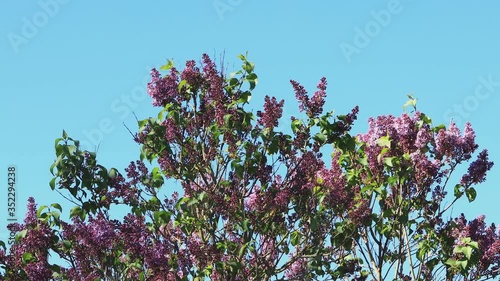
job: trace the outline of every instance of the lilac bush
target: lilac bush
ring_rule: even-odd
[[[389,115],[370,118],[368,132],[354,136],[350,132],[359,111],[357,105],[346,115],[335,115],[324,110],[327,82],[323,77],[312,96],[296,81],[290,81],[302,116],[291,117],[291,133],[278,131],[285,101],[265,95],[263,107],[254,114],[247,107],[258,80],[253,63],[241,54],[242,69],[226,76],[206,54],[199,64],[189,60],[181,72],[170,62],[159,70],[153,69],[147,87],[153,106],[160,108],[157,116],[138,121],[139,128],[133,139],[141,146],[140,159],[129,163],[123,174],[113,168],[108,169],[97,163],[96,153],[81,150],[78,142],[64,132],[55,145],[57,159],[51,167],[54,177],[49,185],[74,203],[67,221],[61,219],[62,207],[57,203],[37,208],[33,198],[29,199],[27,216],[23,224],[12,224],[8,227],[17,232],[16,240],[7,253],[4,242],[0,251],[0,277],[4,280],[484,280],[498,277],[500,262],[500,233],[494,225],[488,226],[482,216],[468,222],[463,215],[449,220],[446,212],[459,200],[466,197],[471,203],[477,196],[476,185],[482,182],[493,165],[486,150],[477,153],[474,129],[467,123],[462,134],[455,124],[434,126],[430,118],[416,110],[414,98],[408,102],[415,110],[397,117]],[[459,166],[469,163],[467,171],[454,186],[452,176]],[[119,205],[129,208],[124,218],[113,217],[109,211]],[[163,191],[174,182],[182,188],[182,194]],[[52,264],[49,256],[55,256],[64,262]]]

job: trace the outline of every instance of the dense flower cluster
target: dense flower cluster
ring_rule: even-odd
[[[283,110],[284,100],[282,100],[278,103],[275,97],[270,98],[269,96],[265,96],[264,112],[260,111],[257,112],[257,117],[259,117],[258,123],[266,128],[272,129],[278,125],[278,120],[281,118]]]
[[[448,192],[446,185],[457,165],[469,160],[478,147],[475,141],[475,134],[470,123],[465,124],[463,135],[453,122],[448,128],[432,128],[430,118],[417,111],[412,115],[406,113],[397,118],[391,115],[369,119],[369,129],[367,133],[358,135],[358,139],[364,144],[363,150],[366,156],[367,170],[361,173],[362,181],[365,185],[374,184],[378,186],[382,185],[388,188],[388,193],[378,192],[381,200],[380,205],[380,211],[384,214],[383,219],[389,223],[393,220],[399,221],[401,217],[393,215],[394,209],[404,214],[417,225],[417,237],[424,237],[434,235],[435,231],[445,236],[441,230],[446,228],[442,215],[451,205],[447,206],[442,205],[443,200]],[[468,172],[462,178],[459,185],[452,191],[456,197],[455,202],[465,192],[471,202],[475,199],[475,191],[472,186],[484,181],[486,174],[494,164],[488,160],[488,152],[484,150],[478,154],[478,159],[469,164]],[[492,250],[487,250],[500,240],[491,228],[486,231],[483,224],[480,237],[469,230],[477,223],[475,219],[467,228],[463,217],[459,220],[457,229],[465,231],[454,235],[457,242],[462,238],[469,237],[480,244],[482,253],[491,255]],[[478,276],[486,272],[490,265],[499,265],[498,260],[492,260],[490,256],[483,256],[482,263],[477,267],[483,270]],[[431,271],[428,267],[423,267],[423,275],[432,276]],[[488,243],[483,239],[488,231]],[[358,170],[363,171],[362,167],[358,165]],[[448,274],[453,271],[449,269]]]
[[[464,246],[463,243],[464,239],[469,238],[473,241],[478,243],[478,248],[479,262],[476,268],[471,273],[471,280],[475,280],[482,276],[496,276],[500,270],[500,230],[493,224],[488,226],[485,221],[485,216],[482,215],[473,220],[468,222],[463,214],[454,220],[452,228],[452,235],[456,246]],[[458,254],[454,254],[456,258],[459,258]]]
[[[317,86],[318,90],[314,94],[312,98],[309,98],[306,91],[304,87],[294,80],[290,80],[291,83],[295,92],[296,99],[299,101],[299,109],[306,112],[309,117],[318,117],[323,111],[323,107],[325,102],[326,92],[325,93],[327,82],[325,77],[323,77]]]
[[[9,230],[19,232],[28,229],[21,243],[17,243],[11,246],[9,255],[3,261],[8,269],[4,277],[7,280],[28,280],[32,281],[41,280],[48,280],[53,275],[48,263],[49,251],[54,235],[51,229],[46,225],[38,225],[36,202],[31,196],[28,200],[26,216],[24,220],[24,224],[18,224],[16,223],[7,225]]]
[[[453,122],[446,130],[442,128],[436,133],[432,131],[427,117],[417,111],[411,116],[406,113],[397,118],[391,115],[381,116],[376,119],[370,118],[368,132],[357,137],[367,144],[365,150],[371,174],[380,181],[388,174],[392,173],[395,169],[387,169],[388,160],[392,167],[398,163],[402,169],[410,172],[411,176],[404,185],[409,185],[411,194],[417,195],[421,192],[427,193],[431,191],[431,185],[440,183],[447,178],[457,165],[471,158],[478,146],[475,142],[475,134],[470,124],[466,123],[463,136]],[[467,174],[463,176],[461,184],[468,187],[483,181],[487,171],[492,168],[493,163],[488,161],[488,155],[486,149],[479,154],[478,159],[471,163]],[[380,142],[386,138],[386,143]]]
[[[486,177],[486,172],[490,170],[493,166],[493,162],[488,160],[488,154],[486,150],[483,150],[478,156],[477,160],[473,161],[469,167],[467,172],[462,178],[460,183],[466,187],[480,183],[485,181]]]
[[[152,80],[148,84],[148,94],[153,98],[152,104],[155,106],[162,106],[162,107],[171,102],[178,99],[179,96],[178,91],[178,73],[176,69],[172,68],[169,75],[162,78],[158,70],[152,68],[151,72]]]

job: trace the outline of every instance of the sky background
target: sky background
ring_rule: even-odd
[[[473,204],[459,204],[453,211],[454,216],[463,211],[470,218],[485,213],[489,222],[500,223],[498,200],[500,193],[500,149],[497,145],[500,97],[500,2],[412,1],[311,1],[307,2],[230,0],[204,1],[96,1],[50,0],[31,1],[3,0],[0,9],[0,120],[3,131],[0,146],[0,239],[6,241],[8,234],[6,228],[7,167],[14,164],[18,170],[18,219],[23,220],[26,199],[33,195],[40,206],[56,202],[65,203],[63,217],[67,219],[70,205],[48,186],[51,176],[49,168],[55,159],[54,140],[60,137],[63,129],[92,151],[99,142],[98,159],[106,168],[115,167],[122,171],[130,161],[139,158],[139,146],[134,143],[124,124],[134,131],[137,127],[133,112],[141,119],[156,115],[158,109],[151,106],[151,101],[145,90],[151,68],[160,66],[172,58],[180,69],[188,59],[200,60],[202,52],[218,59],[223,52],[228,72],[240,66],[237,54],[248,52],[249,60],[255,62],[259,81],[251,103],[255,109],[261,108],[265,94],[285,99],[284,117],[288,119],[298,112],[289,79],[299,80],[312,94],[320,77],[326,76],[329,84],[326,107],[342,114],[359,104],[360,114],[353,131],[361,133],[366,130],[368,117],[389,114],[400,115],[408,94],[413,93],[418,99],[418,109],[430,116],[436,124],[448,124],[453,117],[461,129],[466,121],[470,121],[475,129],[480,147],[489,149],[491,160],[498,162],[489,174],[487,182],[478,187],[478,198]]]

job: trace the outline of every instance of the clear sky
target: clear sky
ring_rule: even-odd
[[[497,144],[500,100],[500,1],[412,1],[408,0],[368,1],[259,1],[237,0],[177,1],[98,1],[52,0],[28,1],[4,0],[0,9],[0,118],[3,131],[0,141],[0,239],[6,241],[7,166],[13,164],[18,167],[18,217],[23,218],[25,202],[29,196],[34,196],[40,205],[65,201],[56,193],[51,191],[48,184],[51,178],[49,168],[55,158],[54,141],[65,130],[93,151],[94,143],[100,142],[98,156],[103,165],[123,170],[131,160],[139,159],[139,148],[132,140],[124,124],[134,131],[136,124],[132,111],[141,119],[157,114],[145,90],[149,69],[163,65],[167,58],[172,59],[181,67],[187,59],[200,60],[202,52],[217,57],[224,51],[229,70],[239,67],[238,54],[248,51],[250,60],[255,62],[260,81],[253,98],[255,108],[261,107],[264,94],[285,98],[285,118],[298,113],[289,79],[300,81],[311,93],[321,77],[326,76],[329,82],[327,106],[343,114],[358,104],[361,112],[354,131],[364,132],[368,116],[402,113],[402,106],[411,92],[419,99],[418,108],[433,118],[434,123],[448,123],[453,116],[461,129],[465,121],[470,121],[475,129],[479,146],[489,149],[491,157],[497,164],[490,173],[487,182],[478,187],[478,199],[472,204],[464,204],[454,209],[455,216],[463,211],[471,218],[484,213],[489,221],[500,223],[497,200],[500,196],[500,149]]]

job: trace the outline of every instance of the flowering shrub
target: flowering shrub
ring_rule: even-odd
[[[433,126],[430,118],[418,111],[395,116],[381,116],[370,119],[368,133],[352,136],[350,132],[359,110],[356,105],[348,114],[335,116],[332,111],[324,113],[327,81],[322,77],[312,97],[297,81],[290,81],[304,118],[292,117],[290,133],[277,131],[285,102],[266,95],[263,108],[254,114],[246,109],[258,80],[253,64],[241,55],[242,69],[226,77],[206,54],[199,65],[189,60],[181,72],[170,62],[161,68],[165,75],[153,68],[147,89],[154,106],[159,107],[159,116],[138,121],[139,129],[133,138],[141,147],[140,160],[130,163],[124,174],[113,168],[108,169],[98,164],[95,153],[81,150],[78,142],[64,132],[55,145],[57,159],[51,167],[54,177],[50,183],[52,189],[62,193],[74,203],[68,222],[61,219],[62,207],[57,203],[37,208],[33,198],[29,199],[27,215],[23,224],[12,224],[8,227],[17,232],[16,241],[7,253],[4,242],[0,251],[0,277],[5,280],[370,280],[483,280],[496,277],[500,269],[500,234],[494,225],[487,227],[483,216],[468,222],[463,215],[455,219],[446,219],[445,214],[461,197],[473,202],[477,194],[475,186],[483,181],[493,165],[486,150],[479,153],[476,160],[470,162],[478,148],[471,124],[466,124],[463,134],[453,123],[448,126]],[[469,162],[469,168],[456,185],[450,187],[451,176],[458,166]],[[182,187],[183,195],[173,193],[166,198],[160,190],[174,181]],[[127,206],[129,211],[122,219],[112,218],[110,209],[118,205]],[[48,256],[55,256],[64,262],[52,264]],[[158,165],[150,170],[145,164],[145,160]],[[408,105],[416,105],[411,96]]]

